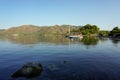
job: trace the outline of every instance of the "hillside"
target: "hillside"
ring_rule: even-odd
[[[0,29],[0,36],[3,35],[4,35],[5,30],[4,29]]]
[[[5,33],[10,35],[11,34],[24,34],[36,32],[40,30],[40,28],[36,26],[30,25],[21,25],[23,26],[8,28],[10,29],[5,30]]]
[[[60,25],[62,26],[57,25],[51,26],[42,26],[28,25],[21,25],[23,26],[13,27],[6,30],[5,29],[5,33],[4,34],[8,35],[17,34],[22,35],[33,34],[37,34],[41,35],[46,34],[55,34],[53,35],[62,34],[67,34],[68,32],[69,26],[71,27],[71,30],[76,29],[76,26],[65,25]]]

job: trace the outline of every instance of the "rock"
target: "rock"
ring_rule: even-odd
[[[20,69],[14,73],[13,72],[12,78],[24,77],[27,78],[33,78],[41,75],[41,73],[43,69],[41,64],[37,63],[28,63],[26,64]]]
[[[63,63],[66,64],[67,62],[68,61],[64,60]]]
[[[50,64],[49,63],[48,68],[50,71],[58,70],[58,67],[54,64]]]

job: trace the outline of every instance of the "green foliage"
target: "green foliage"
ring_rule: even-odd
[[[42,35],[46,34],[59,35],[59,34],[61,35],[65,35],[69,34],[69,26],[71,31],[71,36],[72,34],[74,35],[83,33],[81,34],[86,35],[94,35],[98,34],[102,36],[109,36],[107,35],[113,36],[119,34],[120,34],[120,28],[118,27],[114,27],[113,30],[109,31],[111,32],[107,31],[103,31],[105,30],[99,31],[99,27],[95,25],[87,24],[83,26],[66,25],[62,25],[46,26],[39,26],[29,25],[25,25],[17,27],[15,27],[5,30],[0,30],[0,35],[7,35],[9,36],[14,34],[25,35],[29,35],[33,34]]]
[[[108,36],[109,36],[109,34],[110,32],[105,30],[101,30],[100,32],[99,30],[99,36],[103,37]]]
[[[79,29],[83,35],[85,35],[96,34],[100,31],[99,30],[98,26],[94,25],[92,25],[88,24],[80,28]]]
[[[114,27],[112,31],[110,31],[110,36],[115,36],[119,34],[120,34],[120,28],[118,27]]]

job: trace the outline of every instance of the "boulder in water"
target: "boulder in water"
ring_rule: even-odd
[[[43,69],[41,64],[37,63],[28,63],[26,64],[20,69],[14,73],[13,72],[12,78],[24,77],[27,78],[33,78],[41,75],[41,73]]]

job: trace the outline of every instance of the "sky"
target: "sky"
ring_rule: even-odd
[[[79,25],[81,26],[87,24],[92,24],[96,25],[101,29],[107,30],[111,30],[113,27],[120,26],[120,0],[0,0],[0,29],[5,29],[18,26],[25,25],[31,25],[29,24],[41,26],[58,25],[68,24],[73,25]]]

